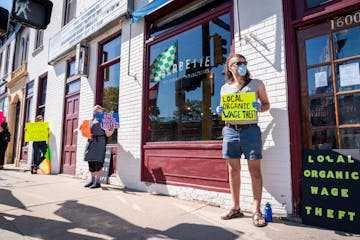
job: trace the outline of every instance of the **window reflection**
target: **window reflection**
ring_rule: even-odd
[[[360,124],[360,93],[356,94],[352,94],[350,95],[340,96],[338,97],[339,115],[339,123],[342,124]]]
[[[107,74],[108,78],[107,77],[106,82],[104,78],[104,85],[103,102],[103,106],[108,112],[112,111],[114,112],[118,112],[119,89],[120,72],[120,63],[118,63],[105,68],[108,75]]]
[[[323,98],[319,99],[312,99],[310,102],[310,112],[311,122],[312,126],[331,126],[335,125],[335,111],[333,98]]]
[[[68,66],[67,77],[70,77],[75,75],[75,67],[76,63],[75,60],[71,60],[73,61],[68,62]]]
[[[213,37],[216,33],[227,42],[223,47],[230,53],[230,17],[228,13],[219,17],[214,17],[213,21],[207,22],[181,33],[178,35],[156,44],[150,47],[149,86],[149,112],[150,126],[149,141],[187,141],[212,140],[220,138],[223,124],[221,120],[214,111],[219,102],[220,89],[224,81],[223,68],[223,64],[215,65],[214,60]]]
[[[329,36],[330,35],[325,35],[323,36],[322,36],[306,40],[305,42],[306,50],[306,56],[307,64],[308,66],[323,63],[329,62],[330,60]]]
[[[101,47],[101,60],[100,65],[101,87],[102,91],[100,104],[105,108],[105,112],[112,112],[117,113],[118,111],[119,93],[120,73],[121,39],[121,35],[120,35],[103,44]],[[108,144],[117,144],[117,128],[114,132],[107,140]]]
[[[80,80],[75,80],[77,81],[73,81],[67,84],[66,85],[66,95],[72,94],[80,91],[80,87],[81,85]]]
[[[119,93],[120,71],[120,63],[117,63],[106,68],[108,73],[108,80],[104,81],[103,98],[103,107],[105,108],[105,112],[118,112]],[[107,143],[112,144],[116,143],[117,141],[117,129],[115,129],[114,134],[108,138],[108,139]]]
[[[109,42],[103,45],[102,58],[101,64],[102,63],[104,63],[121,55],[121,44],[120,46],[121,40],[121,36],[118,36]]]
[[[360,46],[359,42],[360,36],[360,26],[358,26],[348,29],[347,29],[334,33],[333,36],[334,53],[335,59],[339,59],[344,58],[360,55]]]
[[[312,131],[312,149],[327,150],[332,149],[336,149],[338,148],[337,143],[336,130],[334,129],[328,129],[326,130]]]
[[[360,129],[351,128],[347,128],[345,129],[340,129],[341,136],[341,140],[342,148],[345,149],[360,149]]]
[[[322,94],[331,93],[333,92],[333,87],[331,70],[331,66],[322,66],[324,67],[313,68],[308,70],[308,77],[307,75],[308,81],[308,92],[309,96]]]

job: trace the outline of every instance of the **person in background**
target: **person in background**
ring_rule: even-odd
[[[33,162],[31,168],[31,173],[33,174],[37,174],[37,170],[39,169],[39,166],[41,163],[45,158],[45,154],[47,150],[47,142],[45,141],[41,141],[37,142],[33,142]],[[43,122],[43,117],[42,115],[38,115],[35,119],[35,122]]]
[[[5,154],[8,144],[10,141],[11,135],[8,129],[8,126],[6,122],[2,122],[0,125],[0,169],[3,169],[3,167],[5,160]]]
[[[95,105],[93,111],[94,116],[90,123],[91,133],[91,139],[88,139],[87,145],[86,147],[84,160],[88,162],[89,170],[91,174],[91,181],[83,187],[88,187],[92,189],[101,187],[100,180],[102,174],[102,170],[105,157],[106,147],[106,138],[111,136],[115,129],[105,130],[101,128],[100,119],[96,118],[94,114],[102,114],[104,109],[99,105]]]
[[[224,159],[227,159],[230,188],[233,202],[232,208],[225,214],[221,218],[225,220],[244,216],[240,209],[240,191],[241,181],[240,176],[241,166],[240,159],[243,153],[247,161],[251,178],[253,195],[253,213],[252,220],[254,226],[261,227],[266,225],[265,220],[260,210],[260,206],[262,195],[263,182],[260,163],[262,158],[262,144],[260,128],[257,124],[258,119],[256,114],[256,120],[226,121],[223,130],[223,146],[222,151]],[[253,108],[258,112],[263,112],[270,109],[270,105],[265,87],[262,81],[250,78],[250,73],[247,67],[247,62],[244,56],[239,54],[231,54],[227,59],[225,65],[225,70],[226,82],[221,89],[221,95],[228,94],[252,92],[256,92],[256,101],[252,103]],[[216,108],[217,115],[221,115],[224,110],[223,105]]]

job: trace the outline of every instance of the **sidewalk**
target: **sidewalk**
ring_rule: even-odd
[[[340,240],[360,240],[360,235],[355,235],[303,225],[294,221],[285,221],[277,218],[265,228],[256,228],[251,224],[251,214],[245,214],[244,218],[225,221],[220,219],[223,209],[202,203],[185,201],[166,196],[152,195],[148,193],[134,191],[110,185],[103,185],[102,189],[90,189],[82,187],[86,182],[80,179],[65,175],[32,175],[28,172],[15,169],[0,170],[0,240],[36,239],[57,240],[89,240],[112,239],[137,240],[141,239],[216,240],[250,239],[303,240],[321,240],[325,239]]]

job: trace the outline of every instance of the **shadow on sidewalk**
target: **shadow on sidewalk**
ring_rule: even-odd
[[[43,239],[48,239],[67,240],[74,239],[78,240],[83,239],[89,240],[112,239],[140,240],[155,237],[161,239],[174,239],[183,240],[192,239],[196,240],[209,239],[213,239],[230,240],[238,238],[242,233],[234,233],[222,228],[209,225],[182,223],[175,226],[164,231],[160,231],[156,229],[139,227],[111,213],[98,208],[78,203],[78,201],[67,201],[59,205],[61,208],[53,213],[65,220],[56,220],[24,215],[16,215],[5,213],[0,213],[0,223],[6,220],[5,224],[1,224],[3,229],[10,231],[16,229],[24,236],[28,236]]]
[[[0,204],[1,204],[17,208],[27,210],[25,205],[14,196],[10,190],[4,189],[0,189]]]

